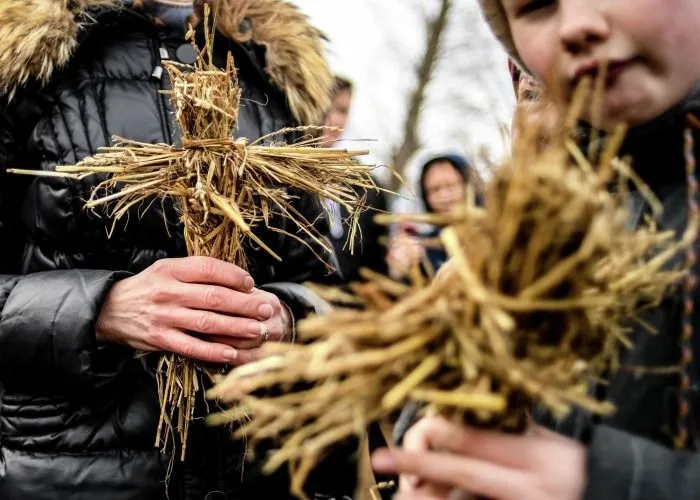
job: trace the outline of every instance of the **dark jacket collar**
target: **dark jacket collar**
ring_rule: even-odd
[[[697,87],[685,100],[648,124],[634,128],[630,130],[620,152],[621,156],[630,156],[636,173],[651,187],[661,186],[685,181],[684,132],[689,125],[687,117],[689,113],[700,116],[700,87]],[[700,155],[700,147],[696,143],[696,156]]]
[[[687,114],[694,114],[700,117],[700,85],[680,103],[649,123],[630,129],[620,150],[619,156],[631,158],[633,169],[641,179],[654,190],[670,184],[685,183],[684,133],[689,124]],[[582,123],[578,131],[579,135],[579,143],[586,147],[591,136],[591,128],[588,124]],[[696,156],[700,158],[700,131],[696,131]],[[604,135],[599,144],[606,144]]]

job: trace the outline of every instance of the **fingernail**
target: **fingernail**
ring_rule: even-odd
[[[264,304],[259,307],[258,311],[259,315],[262,319],[269,319],[273,314],[273,307],[269,304]]]
[[[251,323],[248,327],[248,333],[257,337],[262,336],[263,332],[263,324],[261,323]]]
[[[238,353],[235,349],[231,348],[229,348],[224,351],[224,357],[227,361],[232,362],[234,362],[237,358]]]
[[[393,455],[388,451],[378,451],[373,454],[371,459],[372,465],[375,469],[379,469],[381,471],[393,471],[395,468],[395,461]]]
[[[243,285],[244,291],[249,292],[253,290],[255,286],[255,282],[251,276],[247,276],[244,280]]]

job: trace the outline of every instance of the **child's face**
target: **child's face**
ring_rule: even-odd
[[[605,97],[602,112],[602,128],[609,128],[622,120],[633,126],[648,122],[681,101],[700,81],[700,0],[502,0],[518,52],[526,66],[550,86],[558,86],[568,97],[583,75],[595,76],[604,61],[608,61]]]

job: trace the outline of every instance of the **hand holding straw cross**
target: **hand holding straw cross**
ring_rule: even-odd
[[[250,143],[244,138],[234,139],[241,96],[232,57],[228,56],[225,69],[216,68],[211,61],[213,38],[208,26],[209,6],[205,4],[206,48],[197,51],[192,28],[187,35],[199,55],[193,68],[170,61],[164,63],[173,89],[168,91],[182,135],[182,145],[146,144],[115,136],[113,146],[102,148],[99,153],[73,166],[58,167],[56,173],[42,173],[77,178],[98,174],[109,174],[108,178],[96,187],[86,207],[92,209],[107,205],[114,225],[132,209],[156,198],[173,200],[180,211],[188,255],[214,257],[247,269],[246,241],[253,242],[279,261],[283,259],[258,236],[253,229],[259,226],[297,240],[312,250],[322,260],[322,252],[332,252],[329,244],[310,221],[294,207],[295,190],[330,199],[347,209],[352,216],[349,238],[352,244],[362,206],[362,192],[377,188],[372,179],[370,166],[362,165],[354,158],[367,152],[323,148],[323,138],[306,139],[291,145],[273,141],[274,137],[313,130],[318,127],[303,127],[284,129]],[[162,355],[159,367],[159,392],[162,406],[155,446],[165,446],[172,428],[177,429],[182,443],[181,458],[185,456],[189,424],[193,414],[195,397],[201,385],[197,362],[172,353]],[[273,216],[289,220],[296,231],[291,232],[271,226]],[[14,173],[43,174],[14,169]]]

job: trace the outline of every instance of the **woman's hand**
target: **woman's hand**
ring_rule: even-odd
[[[372,462],[377,472],[402,474],[398,498],[402,500],[450,500],[464,497],[464,493],[502,500],[577,500],[581,498],[585,484],[585,450],[582,444],[536,426],[526,435],[511,435],[495,432],[482,431],[453,424],[441,418],[426,418],[415,425],[406,435],[403,450],[381,450],[374,454]]]
[[[254,281],[246,271],[234,265],[212,258],[202,256],[160,260],[142,272],[114,285],[107,296],[96,324],[96,334],[99,341],[126,344],[136,349],[148,351],[166,351],[203,361],[236,364],[243,364],[259,357],[259,347],[265,340],[281,340],[288,334],[292,321],[287,310],[274,295],[254,288]]]

